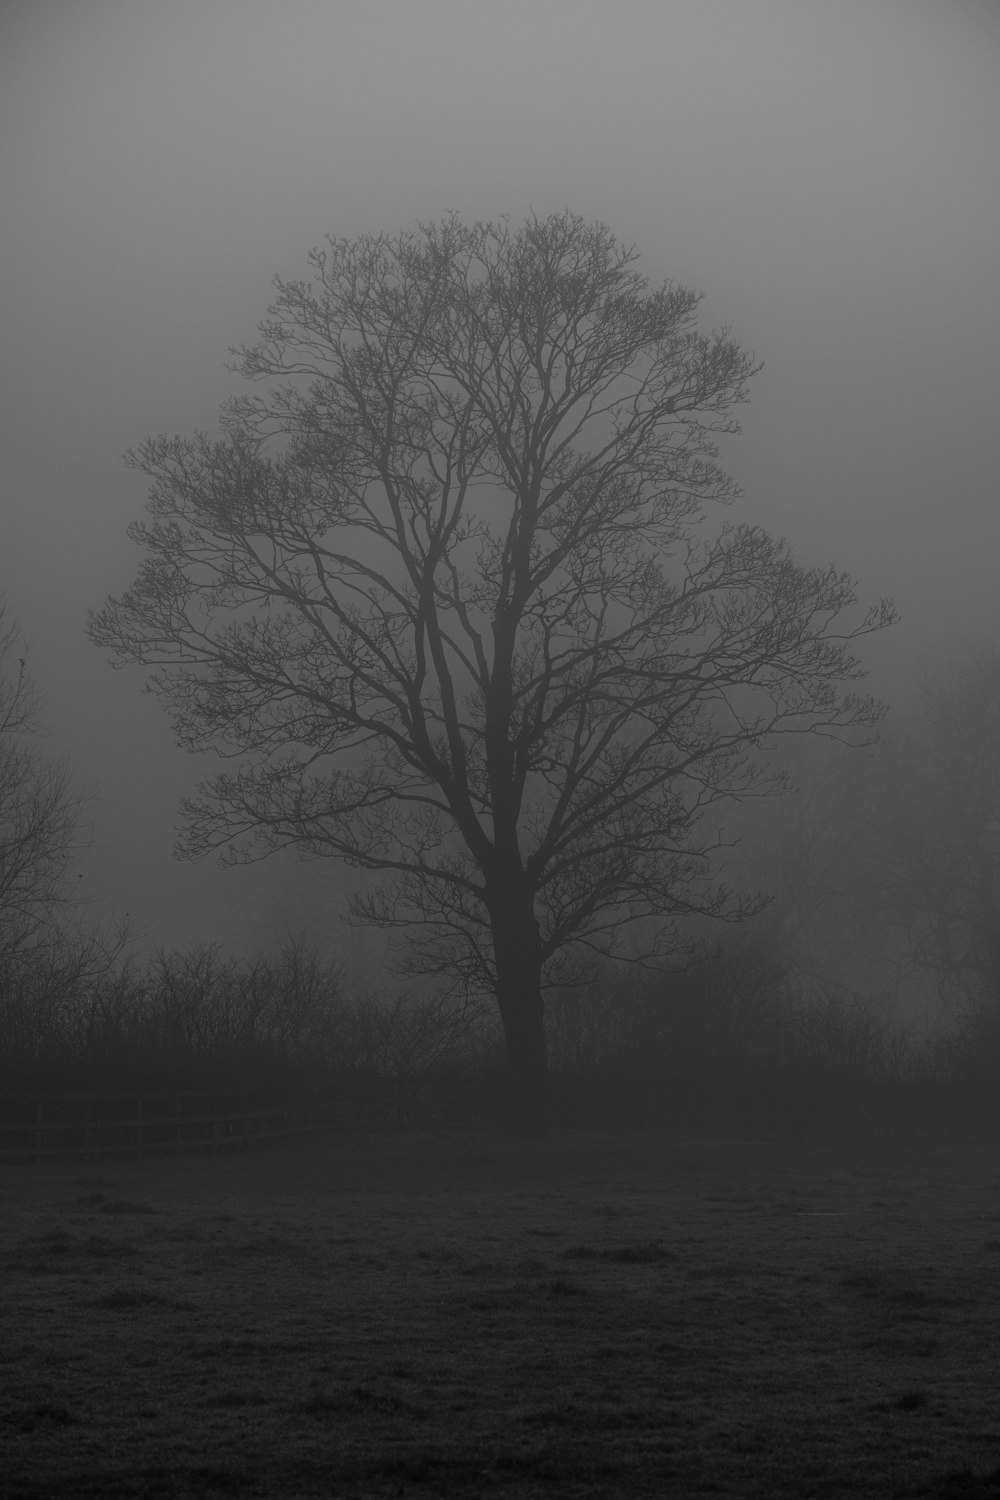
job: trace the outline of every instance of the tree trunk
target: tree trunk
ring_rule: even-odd
[[[548,1133],[548,1098],[547,1053],[541,985],[542,962],[539,935],[531,898],[509,888],[489,903],[497,979],[496,994],[503,1024],[509,1068],[509,1124],[513,1133],[530,1137],[541,1137]]]
[[[509,1070],[509,1123],[513,1134],[539,1138],[547,1134],[549,1126],[548,1104],[547,1052],[543,1016],[543,1002],[537,982],[533,991],[521,988],[516,994],[498,995],[504,1028]]]

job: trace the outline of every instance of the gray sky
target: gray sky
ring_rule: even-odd
[[[98,784],[94,877],[107,902],[130,909],[166,943],[230,932],[215,892],[235,877],[170,861],[175,805],[208,766],[171,750],[169,725],[133,670],[114,674],[82,634],[87,607],[128,585],[140,557],[123,530],[144,504],[142,480],[122,469],[120,451],[150,433],[214,426],[217,404],[241,384],[226,368],[228,346],[253,337],[275,274],[303,275],[307,251],[325,236],[401,229],[452,210],[469,219],[565,209],[603,220],[641,251],[645,271],[702,289],[705,326],[724,322],[767,363],[726,462],[747,489],[744,513],[791,537],[801,561],[837,562],[858,576],[866,597],[895,596],[903,622],[870,650],[874,686],[884,693],[919,655],[975,635],[1000,638],[995,577],[1000,548],[997,459],[1000,304],[1000,0],[360,0],[0,0],[0,224],[3,488],[0,588],[30,638],[55,749],[68,751],[83,783]]]

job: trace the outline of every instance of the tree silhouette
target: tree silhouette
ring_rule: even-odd
[[[91,921],[88,911],[88,890],[78,863],[90,840],[84,822],[88,799],[75,786],[65,762],[44,754],[39,702],[30,671],[30,655],[16,626],[7,622],[5,609],[0,603],[0,1067],[13,1077],[38,1058],[38,1048],[65,1005],[76,1011],[91,982],[110,971],[127,948],[133,934],[126,919],[114,919],[103,927]]]
[[[40,952],[49,952],[59,919],[76,901],[76,884],[71,869],[80,852],[81,797],[73,788],[65,764],[44,757],[39,748],[39,703],[17,627],[6,624],[4,608],[0,605],[0,965],[6,972],[12,962],[37,961]]]
[[[409,968],[493,991],[501,1013],[511,1070],[514,1125],[530,1133],[545,1129],[544,988],[619,950],[626,929],[655,920],[663,943],[677,914],[739,910],[711,881],[703,814],[713,803],[764,787],[757,751],[767,736],[819,727],[834,731],[873,725],[878,708],[847,688],[861,673],[848,643],[891,618],[885,604],[842,626],[856,591],[843,573],[795,567],[785,543],[750,525],[708,526],[703,507],[740,493],[717,465],[716,435],[738,431],[734,416],[756,364],[723,330],[704,336],[694,326],[698,295],[669,283],[652,289],[609,230],[565,213],[513,229],[505,222],[465,226],[454,217],[400,236],[331,241],[311,255],[312,280],[282,282],[258,343],[236,352],[242,374],[279,383],[224,407],[221,438],[152,438],[127,458],[150,479],[150,523],[131,528],[147,555],[135,586],[92,617],[91,636],[118,660],[148,664],[183,745],[238,758],[186,805],[182,853],[252,859],[282,846],[338,857],[381,876],[355,902],[362,917],[407,932]]]
[[[1000,1011],[1000,651],[992,644],[970,644],[961,654],[939,664],[923,682],[918,707],[890,739],[883,756],[878,815],[870,824],[879,860],[883,925],[905,931],[915,964],[935,977],[941,997],[992,1012],[995,1024]]]

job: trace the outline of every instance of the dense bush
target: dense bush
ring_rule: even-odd
[[[384,994],[351,989],[340,968],[298,945],[252,961],[228,958],[212,946],[127,962],[103,973],[57,964],[0,972],[0,1091],[253,1090],[338,1102],[336,1116],[367,1124],[493,1124],[503,1119],[506,1063],[492,1008],[460,1005],[429,992]],[[656,976],[628,970],[604,971],[590,987],[556,993],[547,1006],[554,1120],[563,1124],[612,1127],[633,1125],[725,1133],[880,1132],[928,1133],[965,1124],[986,1126],[1000,1113],[1000,1011],[983,1003],[961,1015],[951,1033],[929,1048],[890,1028],[863,999],[831,988],[802,992],[767,947],[745,940],[719,944],[706,960],[684,971]]]
[[[384,1078],[453,1066],[457,1056],[468,1051],[473,1017],[466,1011],[431,998],[402,995],[389,998],[349,991],[340,969],[298,946],[249,961],[226,958],[213,946],[200,946],[181,953],[160,952],[144,964],[134,960],[74,988],[51,984],[45,973],[0,976],[0,1084],[5,1090],[43,1088],[308,1088],[345,1074]]]
[[[558,1112],[582,1124],[624,1123],[729,1133],[829,1131],[918,1133],[937,1128],[961,1091],[959,1072],[946,1073],[940,1058],[888,1023],[860,996],[817,985],[808,990],[790,980],[779,958],[765,946],[744,938],[719,944],[703,962],[674,974],[607,973],[586,990],[565,992],[550,1004],[549,1023]]]

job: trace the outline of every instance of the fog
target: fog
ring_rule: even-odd
[[[143,480],[123,469],[120,454],[147,434],[213,428],[219,402],[242,387],[226,360],[266,313],[272,274],[305,275],[307,252],[325,236],[403,229],[453,210],[467,219],[569,210],[604,222],[641,251],[643,271],[703,290],[703,327],[725,324],[766,363],[724,460],[747,491],[741,512],[789,537],[801,562],[835,562],[858,577],[863,600],[893,595],[902,620],[865,648],[875,690],[893,702],[920,661],[996,635],[995,572],[1000,540],[995,474],[1000,222],[1000,8],[967,0],[620,0],[615,6],[568,0],[474,6],[463,0],[282,0],[7,0],[0,19],[0,134],[4,499],[0,587],[27,636],[52,738],[94,795],[88,879],[102,910],[126,909],[157,943],[243,939],[261,898],[252,876],[172,860],[175,807],[208,767],[172,748],[169,725],[136,671],[113,672],[84,635],[85,612],[128,585],[140,559],[124,528],[143,511]]]

